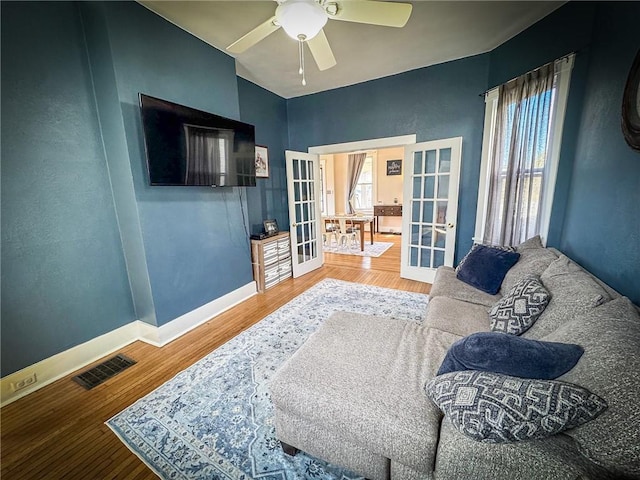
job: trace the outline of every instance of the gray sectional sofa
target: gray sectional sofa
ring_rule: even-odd
[[[515,247],[521,258],[506,274],[498,295],[489,295],[458,280],[454,269],[440,266],[433,285],[424,324],[340,312],[335,314],[279,369],[270,386],[275,410],[276,432],[286,451],[293,453],[290,446],[346,468],[372,480],[455,479],[640,479],[640,318],[637,307],[556,250],[544,248],[537,237]],[[608,408],[595,420],[546,438],[499,444],[478,442],[459,432],[425,393],[425,383],[434,378],[451,344],[465,336],[490,330],[489,308],[526,275],[537,274],[552,297],[541,316],[521,337],[553,342],[574,343],[585,349],[577,365],[557,380],[582,386],[606,400]]]

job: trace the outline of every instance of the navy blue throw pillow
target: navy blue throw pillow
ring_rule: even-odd
[[[557,378],[572,369],[579,360],[584,351],[580,345],[539,341],[499,332],[480,332],[461,339],[452,344],[446,355],[437,375],[458,371],[473,370],[493,372],[522,378],[543,379],[549,380]]]
[[[520,254],[516,252],[507,251],[482,245],[476,245],[466,258],[463,264],[461,264],[456,274],[457,278],[466,283],[474,287],[492,295],[498,293],[507,271],[518,261]]]

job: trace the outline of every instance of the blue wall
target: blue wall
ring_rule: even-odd
[[[640,47],[640,2],[613,2],[598,5],[586,81],[586,86],[576,145],[560,248],[611,286],[630,297],[636,304],[640,303],[640,152],[632,150],[626,143],[621,132],[621,108],[624,86],[633,60]]]
[[[249,209],[249,223],[252,233],[260,233],[263,229],[263,219],[276,219],[280,230],[289,230],[289,220],[285,162],[285,151],[288,147],[287,106],[286,100],[248,81],[238,77],[238,87],[240,102],[240,115],[243,120],[256,126],[256,143],[267,147],[269,158],[269,178],[258,178],[256,188],[247,189],[247,194]]]
[[[124,128],[144,246],[157,323],[161,325],[253,281],[248,237],[246,196],[240,188],[176,187],[150,187],[148,183],[138,104],[139,92],[236,119],[240,117],[235,64],[233,59],[183,31],[136,3],[106,2],[104,6],[112,52],[119,103],[124,121]]]
[[[488,55],[480,55],[334,90],[288,100],[288,111],[290,143],[292,149],[304,151],[311,146],[339,143],[416,133],[418,142],[459,136],[463,137],[456,257],[460,259],[471,246],[474,231],[484,113],[484,101],[480,94],[486,90],[489,61]]]
[[[8,374],[135,320],[108,172],[99,129],[80,17],[76,5],[69,3],[2,2],[2,148],[2,289],[2,376]]]

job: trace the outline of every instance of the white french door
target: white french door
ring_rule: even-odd
[[[293,278],[298,277],[322,266],[323,260],[322,242],[320,224],[321,219],[320,204],[320,170],[319,155],[285,150],[289,209]]]
[[[405,162],[403,186],[403,207],[401,253],[401,277],[431,283],[434,279],[436,269],[442,265],[453,266],[456,233],[459,178],[461,157],[462,137],[413,144],[405,146]]]

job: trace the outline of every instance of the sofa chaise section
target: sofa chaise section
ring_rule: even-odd
[[[421,478],[429,478],[434,466],[442,412],[423,394],[424,383],[434,376],[450,344],[461,337],[449,333],[427,328],[416,323],[390,318],[381,318],[336,311],[278,371],[271,382],[271,395],[276,411],[276,431],[280,440],[301,450],[360,473],[373,480],[386,480],[392,471],[413,472]]]

